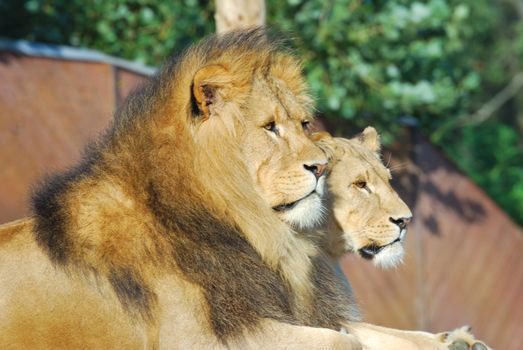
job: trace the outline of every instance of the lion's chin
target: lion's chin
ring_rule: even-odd
[[[300,230],[313,228],[319,225],[324,220],[325,208],[320,195],[315,192],[293,204],[293,207],[283,210],[279,210],[278,213],[283,220],[295,228]]]
[[[373,255],[366,254],[363,250],[359,250],[360,255],[367,259],[372,260],[373,264],[381,268],[386,269],[390,268],[395,267],[403,263],[404,251],[403,247],[402,242],[398,241],[396,243],[388,245],[379,250],[379,252]]]

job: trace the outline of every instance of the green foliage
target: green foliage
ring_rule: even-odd
[[[319,99],[319,107],[328,117],[347,119],[360,127],[373,123],[390,136],[389,131],[396,132],[398,116],[409,115],[417,117],[425,130],[429,132],[438,126],[448,116],[456,115],[466,110],[468,97],[478,90],[481,79],[477,71],[466,67],[466,43],[472,34],[464,24],[471,12],[467,5],[453,5],[446,0],[413,1],[359,1],[349,0],[327,1],[296,1],[289,1],[284,5],[279,1],[269,1],[271,25],[295,33],[298,51],[306,53],[306,72],[313,91]],[[286,20],[294,17],[294,21]]]
[[[523,152],[518,144],[519,135],[515,129],[511,127],[498,122],[490,122],[476,126],[462,128],[447,135],[447,139],[442,144],[446,152],[462,170],[469,174],[473,180],[495,199],[519,224],[523,226]]]
[[[512,99],[485,124],[458,128],[457,118],[473,112],[507,84],[514,74],[523,69],[523,22],[517,12],[518,0],[495,1],[481,0],[267,0],[269,26],[291,33],[296,50],[303,58],[307,79],[318,102],[318,109],[328,118],[334,120],[345,119],[357,129],[370,125],[378,126],[386,142],[392,141],[400,128],[398,118],[407,115],[417,117],[425,133],[446,150],[450,157],[512,215],[519,223],[523,225],[523,153],[521,137],[523,130],[523,93]],[[0,0],[0,36],[93,48],[117,56],[157,66],[168,55],[214,31],[213,2],[202,0],[162,1],[158,0]]]
[[[519,92],[512,98],[486,122],[457,127],[444,135],[438,142],[461,169],[469,175],[523,227],[523,88]],[[506,86],[509,81],[519,72],[523,71],[523,7],[518,0],[508,0],[504,2],[493,2],[489,0],[455,0],[456,3],[465,4],[471,8],[471,14],[465,22],[466,29],[473,34],[466,44],[466,55],[470,64],[481,77],[481,89],[469,97],[469,111],[475,111]],[[444,122],[452,124],[456,116],[452,116]]]
[[[214,31],[214,10],[211,2],[194,0],[174,1],[144,0],[95,0],[91,1],[77,0],[14,0],[10,1],[0,1],[0,36],[12,37],[44,42],[86,47],[100,50],[106,53],[148,64],[157,65],[174,50],[179,50],[196,40]]]

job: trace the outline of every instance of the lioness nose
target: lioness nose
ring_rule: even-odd
[[[304,164],[304,168],[309,171],[313,173],[317,179],[318,178],[321,177],[324,173],[326,169],[327,164],[323,164],[315,163],[313,164],[307,165],[309,164]]]
[[[391,217],[388,219],[393,223],[399,226],[402,230],[406,228],[407,224],[411,221],[412,217],[402,217],[395,219]]]

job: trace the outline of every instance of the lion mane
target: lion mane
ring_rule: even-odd
[[[88,147],[80,164],[65,172],[51,176],[37,187],[32,198],[33,217],[3,228],[3,237],[25,236],[30,247],[34,240],[57,271],[64,271],[68,279],[98,285],[100,290],[108,289],[130,319],[146,328],[147,337],[154,338],[161,327],[162,281],[176,275],[174,289],[189,285],[185,298],[201,299],[205,323],[219,342],[225,342],[255,328],[261,320],[267,318],[288,323],[339,329],[340,323],[353,317],[352,303],[338,285],[328,263],[310,241],[298,235],[278,218],[260,196],[245,165],[236,138],[242,127],[242,105],[250,96],[251,86],[255,75],[277,74],[296,95],[308,102],[299,64],[261,29],[209,37],[169,61],[160,72],[128,97],[106,132]],[[211,107],[220,118],[208,114]]]

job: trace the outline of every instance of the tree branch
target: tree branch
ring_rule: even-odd
[[[499,92],[496,95],[473,114],[460,117],[457,124],[461,126],[468,125],[475,125],[483,122],[489,119],[500,107],[517,94],[519,90],[523,87],[523,71],[521,71],[516,74],[508,85]]]
[[[215,19],[216,25],[216,32],[221,33],[236,29],[240,29],[264,25],[266,13],[265,4],[265,0],[216,0],[216,7]]]

